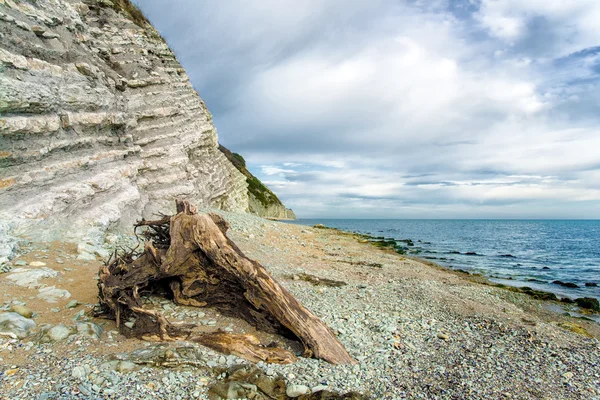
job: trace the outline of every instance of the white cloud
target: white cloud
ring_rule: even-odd
[[[248,166],[300,215],[377,216],[480,216],[580,216],[598,217],[600,181],[600,137],[598,53],[570,59],[561,67],[565,55],[600,44],[600,0],[516,0],[465,2],[462,13],[474,4],[481,6],[466,18],[447,10],[457,3],[446,0],[429,1],[356,0],[236,2],[181,1],[185,6],[166,8],[160,0],[147,0],[140,4],[169,40],[208,104],[224,144],[245,156]]]
[[[569,53],[585,47],[595,46],[600,43],[600,29],[598,29],[598,21],[600,21],[600,2],[596,0],[575,0],[571,1],[559,0],[482,0],[479,12],[476,14],[480,22],[491,34],[509,42],[513,42],[523,37],[528,31],[528,22],[537,17],[544,18],[555,27],[560,34],[560,42],[563,53]]]

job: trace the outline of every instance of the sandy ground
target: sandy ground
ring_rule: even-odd
[[[301,273],[342,281],[352,288],[355,302],[368,302],[371,295],[380,304],[394,299],[377,298],[378,287],[384,293],[396,290],[400,298],[407,299],[409,307],[403,312],[410,313],[410,307],[421,307],[415,321],[427,314],[430,306],[432,320],[441,309],[445,315],[456,316],[458,322],[480,319],[495,321],[505,330],[529,332],[533,336],[563,349],[584,344],[597,350],[600,328],[597,323],[564,316],[550,310],[549,303],[532,299],[525,295],[486,285],[484,279],[453,272],[429,263],[403,257],[397,254],[362,243],[355,237],[337,232],[257,219],[251,226],[234,224],[229,235],[248,256],[261,262],[279,281],[327,322],[337,327],[344,326],[336,322],[339,315],[328,312],[326,305],[328,296],[335,302],[336,289],[311,284],[298,278]],[[59,273],[58,277],[39,281],[45,285],[66,289],[71,293],[71,298],[49,303],[37,298],[38,289],[18,287],[6,278],[9,274],[0,275],[0,303],[7,305],[14,300],[23,302],[36,314],[34,319],[37,324],[73,324],[73,317],[82,310],[90,313],[97,300],[96,275],[101,261],[77,261],[76,244],[58,243],[34,244],[30,250],[13,261],[23,260],[28,263],[40,261]],[[113,321],[96,319],[110,339],[83,343],[89,354],[105,357],[147,345],[136,339],[129,339],[119,334]],[[5,344],[0,350],[0,371],[35,369],[39,359],[33,358],[25,347]],[[205,309],[206,318],[215,318],[216,325],[203,329],[212,330],[228,327],[235,332],[254,332],[253,328],[242,322],[221,316],[213,310]],[[56,357],[68,357],[74,346],[83,346],[81,341],[54,344],[52,350]],[[578,393],[587,393],[591,398],[600,394],[600,377],[595,384],[589,384]],[[0,393],[14,391],[18,386],[13,379],[0,384]],[[581,335],[559,325],[583,327],[588,336]],[[72,310],[64,307],[74,298],[81,304]],[[275,338],[263,334],[260,338],[267,343]],[[398,330],[398,348],[405,346]],[[58,368],[51,373],[59,376],[65,373]],[[400,398],[395,395],[381,395],[386,398]],[[589,336],[594,337],[595,345],[589,342]],[[592,354],[600,360],[600,353]],[[536,398],[535,394],[524,398]],[[352,315],[340,317],[350,319]],[[556,395],[560,398],[570,396]]]

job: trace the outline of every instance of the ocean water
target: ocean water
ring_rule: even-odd
[[[329,227],[399,240],[410,239],[414,242],[408,254],[427,259],[449,268],[465,270],[487,276],[493,281],[514,286],[526,286],[555,293],[560,297],[594,297],[600,300],[600,220],[402,220],[362,219],[299,219],[290,223],[312,226],[319,223]],[[555,280],[577,284],[578,288],[570,288],[551,283]],[[599,287],[584,286],[587,283],[597,283]]]

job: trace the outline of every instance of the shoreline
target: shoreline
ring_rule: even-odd
[[[535,288],[535,283],[532,288],[530,283],[510,278],[502,278],[492,275],[486,275],[482,273],[468,271],[464,269],[442,265],[431,259],[412,254],[407,254],[406,250],[411,247],[398,247],[399,242],[413,246],[414,242],[410,239],[401,240],[389,238],[331,227],[316,223],[312,228],[336,231],[344,235],[354,235],[360,243],[370,244],[381,249],[387,249],[426,265],[464,275],[472,281],[528,295],[535,299],[547,301],[561,309],[560,313],[573,313],[575,318],[586,319],[600,324],[600,309],[592,309],[588,297],[577,297],[570,294],[566,295],[560,291],[551,291]],[[596,305],[599,299],[595,299]]]
[[[220,212],[231,225],[229,236],[247,255],[264,265],[272,276],[332,329],[358,363],[354,366],[332,365],[320,360],[302,358],[290,365],[258,363],[257,367],[269,376],[282,376],[288,384],[303,385],[311,389],[322,387],[341,393],[356,391],[378,399],[429,398],[545,398],[550,392],[555,399],[592,398],[600,395],[595,373],[600,351],[598,324],[559,315],[546,310],[543,302],[522,294],[472,281],[482,277],[471,277],[435,264],[416,260],[360,242],[352,234],[272,221],[252,216]],[[75,334],[57,342],[38,343],[34,338],[25,339],[22,346],[0,335],[0,391],[11,398],[38,398],[40,394],[66,390],[67,398],[82,398],[70,391],[88,392],[100,397],[207,398],[208,387],[221,381],[220,374],[237,364],[248,365],[245,361],[181,342],[155,344],[125,337],[116,332],[113,321],[87,320],[104,328],[99,340]],[[29,263],[41,260],[60,275],[42,282],[72,291],[72,297],[52,304],[33,299],[38,289],[19,288],[8,282],[6,274],[0,274],[0,283],[5,289],[3,301],[19,299],[39,315],[33,319],[39,324],[74,326],[75,317],[82,311],[92,310],[97,291],[94,275],[101,261],[77,261],[76,245],[59,243],[52,245],[36,244],[18,259]],[[176,305],[163,299],[148,298],[148,303],[164,308],[167,318],[177,321],[206,320],[206,329],[231,329],[235,332],[248,332],[251,328],[207,309]],[[172,359],[173,368],[160,367],[166,350],[185,358],[179,350],[186,346],[188,354],[196,354],[193,363]],[[161,351],[158,360],[139,360],[142,349],[146,354]],[[67,303],[74,298],[82,303],[74,309],[67,308]],[[264,341],[280,340],[266,335]],[[63,264],[54,262],[59,255]]]

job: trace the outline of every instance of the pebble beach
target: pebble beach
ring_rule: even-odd
[[[489,285],[485,281],[365,244],[349,233],[270,221],[246,214],[220,213],[232,224],[228,236],[250,257],[258,261],[305,306],[332,328],[357,363],[353,365],[332,365],[317,359],[300,358],[296,363],[283,365],[260,362],[255,366],[267,376],[285,379],[289,398],[325,389],[337,393],[357,392],[374,399],[600,399],[600,330],[597,322],[569,317],[553,310],[553,305],[522,294]],[[102,257],[117,245],[132,241],[130,237],[114,236],[105,244],[25,243],[7,271],[0,275],[0,320],[9,313],[34,322],[27,333],[11,332],[10,324],[0,321],[0,399],[209,399],[208,389],[227,378],[232,368],[250,363],[233,355],[224,355],[197,344],[183,342],[155,343],[121,336],[113,321],[90,317],[97,295],[96,276]],[[162,310],[168,320],[197,323],[207,331],[220,330],[238,333],[253,332],[252,327],[209,309],[179,306],[154,294],[146,298],[147,306]],[[38,270],[37,280],[22,285],[13,275]],[[279,340],[293,350],[295,344],[263,334],[263,341]]]

